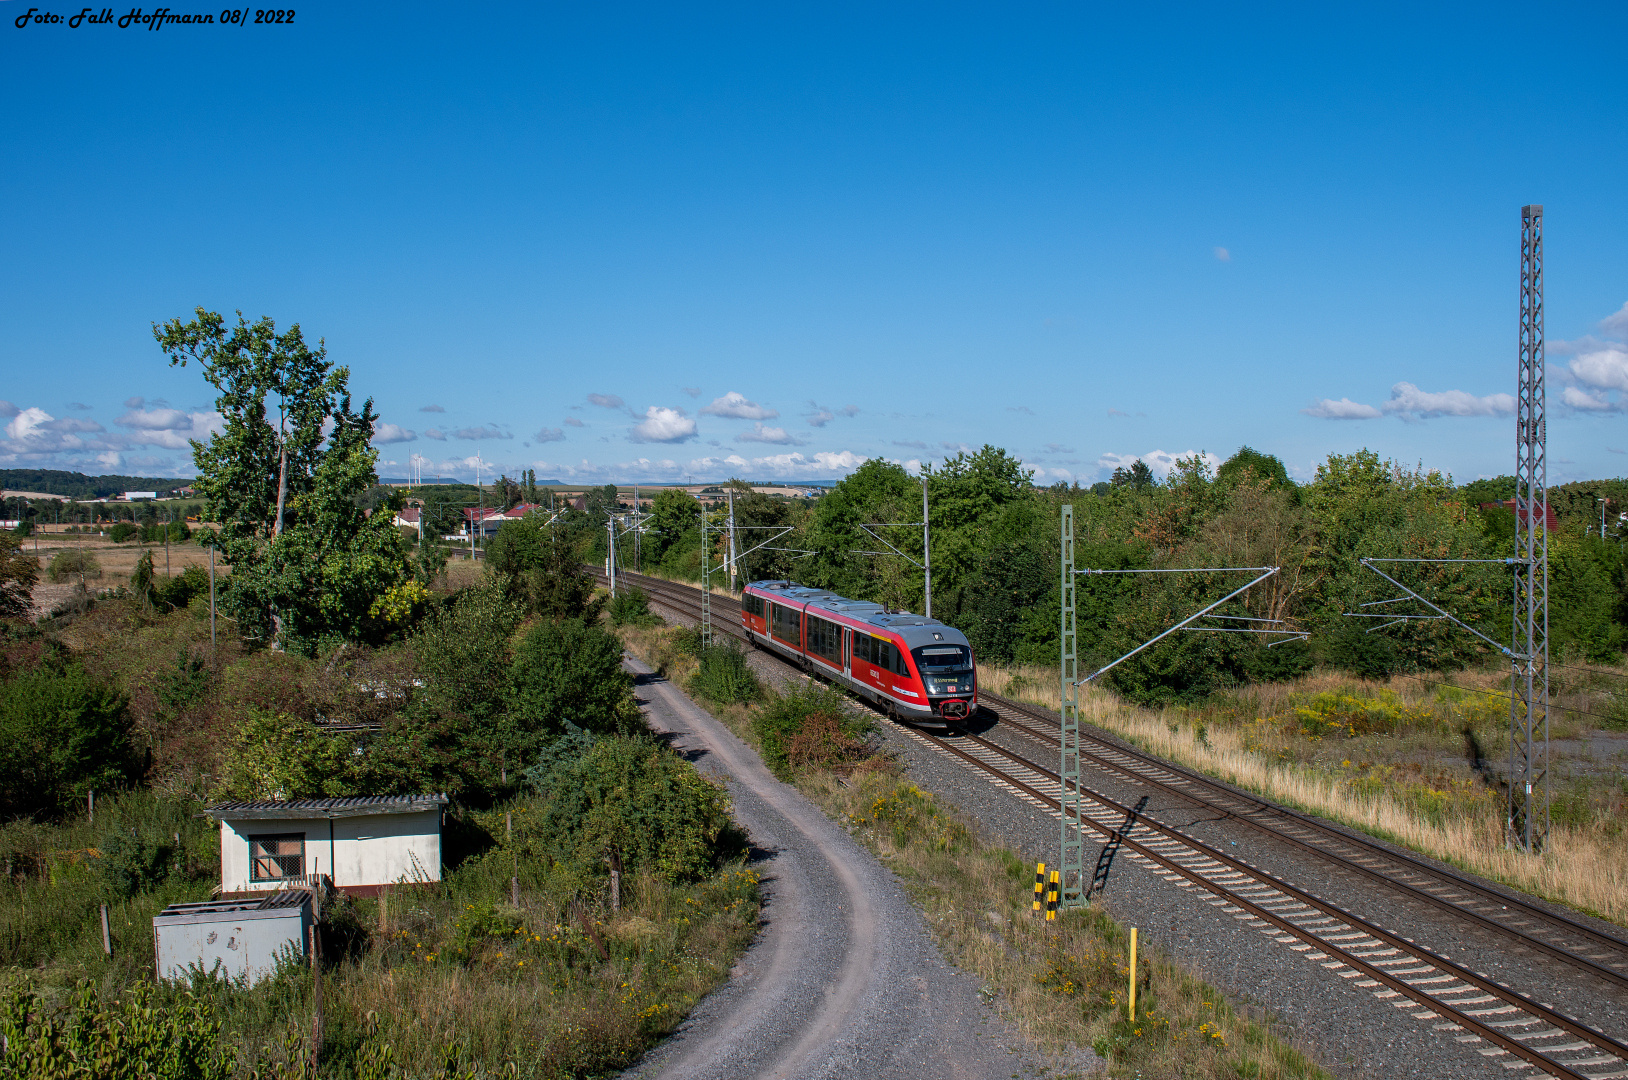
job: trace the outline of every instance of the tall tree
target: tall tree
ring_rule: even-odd
[[[357,503],[376,481],[377,452],[369,445],[377,417],[368,398],[359,411],[352,409],[347,369],[329,364],[322,341],[310,349],[297,323],[280,335],[270,317],[251,324],[238,312],[237,326],[229,328],[221,315],[199,308],[191,323],[175,319],[153,328],[155,338],[174,366],[196,361],[215,390],[223,430],[192,444],[199,475],[195,485],[220,531],[207,539],[233,568],[223,601],[248,637],[269,637],[275,645],[310,653],[327,641],[366,637],[373,603],[408,576],[407,545],[393,525],[394,502],[371,516]]]

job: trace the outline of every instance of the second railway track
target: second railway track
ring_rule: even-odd
[[[1360,916],[1085,786],[1080,793],[1093,807],[1085,819],[1110,848],[1124,848],[1168,878],[1212,892],[1224,909],[1303,951],[1339,974],[1407,1005],[1424,1007],[1418,1018],[1443,1017],[1459,1039],[1514,1068],[1537,1068],[1552,1075],[1603,1080],[1628,1077],[1628,1044]],[[1276,804],[1133,748],[1105,733],[1088,733],[1082,724],[1081,765],[1172,796],[1257,831],[1291,848],[1600,980],[1601,989],[1619,993],[1628,986],[1628,940],[1512,893]],[[1032,804],[1057,812],[1061,788],[1055,770],[1028,754],[964,730],[949,740],[907,728],[912,738],[958,759]],[[1059,718],[1046,710],[981,691],[982,708],[999,724],[1033,746],[1056,753],[1060,745]],[[700,616],[699,589],[658,579],[618,572],[657,601],[695,619]],[[737,600],[714,594],[715,630],[743,641]]]

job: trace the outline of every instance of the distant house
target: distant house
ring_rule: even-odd
[[[375,896],[381,887],[402,881],[440,881],[442,809],[448,801],[444,794],[229,802],[208,808],[206,814],[220,823],[221,889],[224,894],[248,894],[306,884],[327,876],[335,887],[352,895]]]
[[[493,536],[504,522],[524,519],[529,514],[546,509],[538,504],[521,503],[503,512],[494,508],[467,508],[463,510],[465,536],[475,531],[482,536]]]
[[[144,500],[155,500],[157,497],[157,491],[124,491],[123,496],[124,500],[129,501]]]
[[[1482,510],[1501,508],[1517,515],[1517,520],[1524,522],[1528,516],[1528,512],[1524,507],[1517,512],[1517,500],[1510,499],[1499,502],[1488,502],[1479,504]],[[1553,505],[1545,503],[1545,523],[1546,531],[1552,533],[1558,530],[1559,524]]]
[[[396,527],[420,529],[423,515],[421,507],[405,507],[396,513],[395,520]]]

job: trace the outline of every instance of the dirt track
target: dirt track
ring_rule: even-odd
[[[750,835],[758,870],[764,875],[765,928],[723,987],[704,1000],[678,1033],[629,1075],[641,1077],[706,1078],[977,1078],[1045,1075],[1023,1048],[1022,1039],[981,1002],[976,978],[945,963],[898,880],[791,786],[775,780],[753,751],[666,681],[632,658],[625,661],[639,680],[637,692],[649,722],[702,770],[726,778],[737,818]]]

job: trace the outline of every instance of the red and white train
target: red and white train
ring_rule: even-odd
[[[973,715],[977,708],[976,679],[973,652],[964,634],[934,619],[905,612],[890,612],[877,603],[851,600],[825,590],[804,587],[789,581],[765,580],[746,585],[741,600],[743,629],[754,643],[781,654],[879,704],[889,715],[920,724],[943,724]]]

